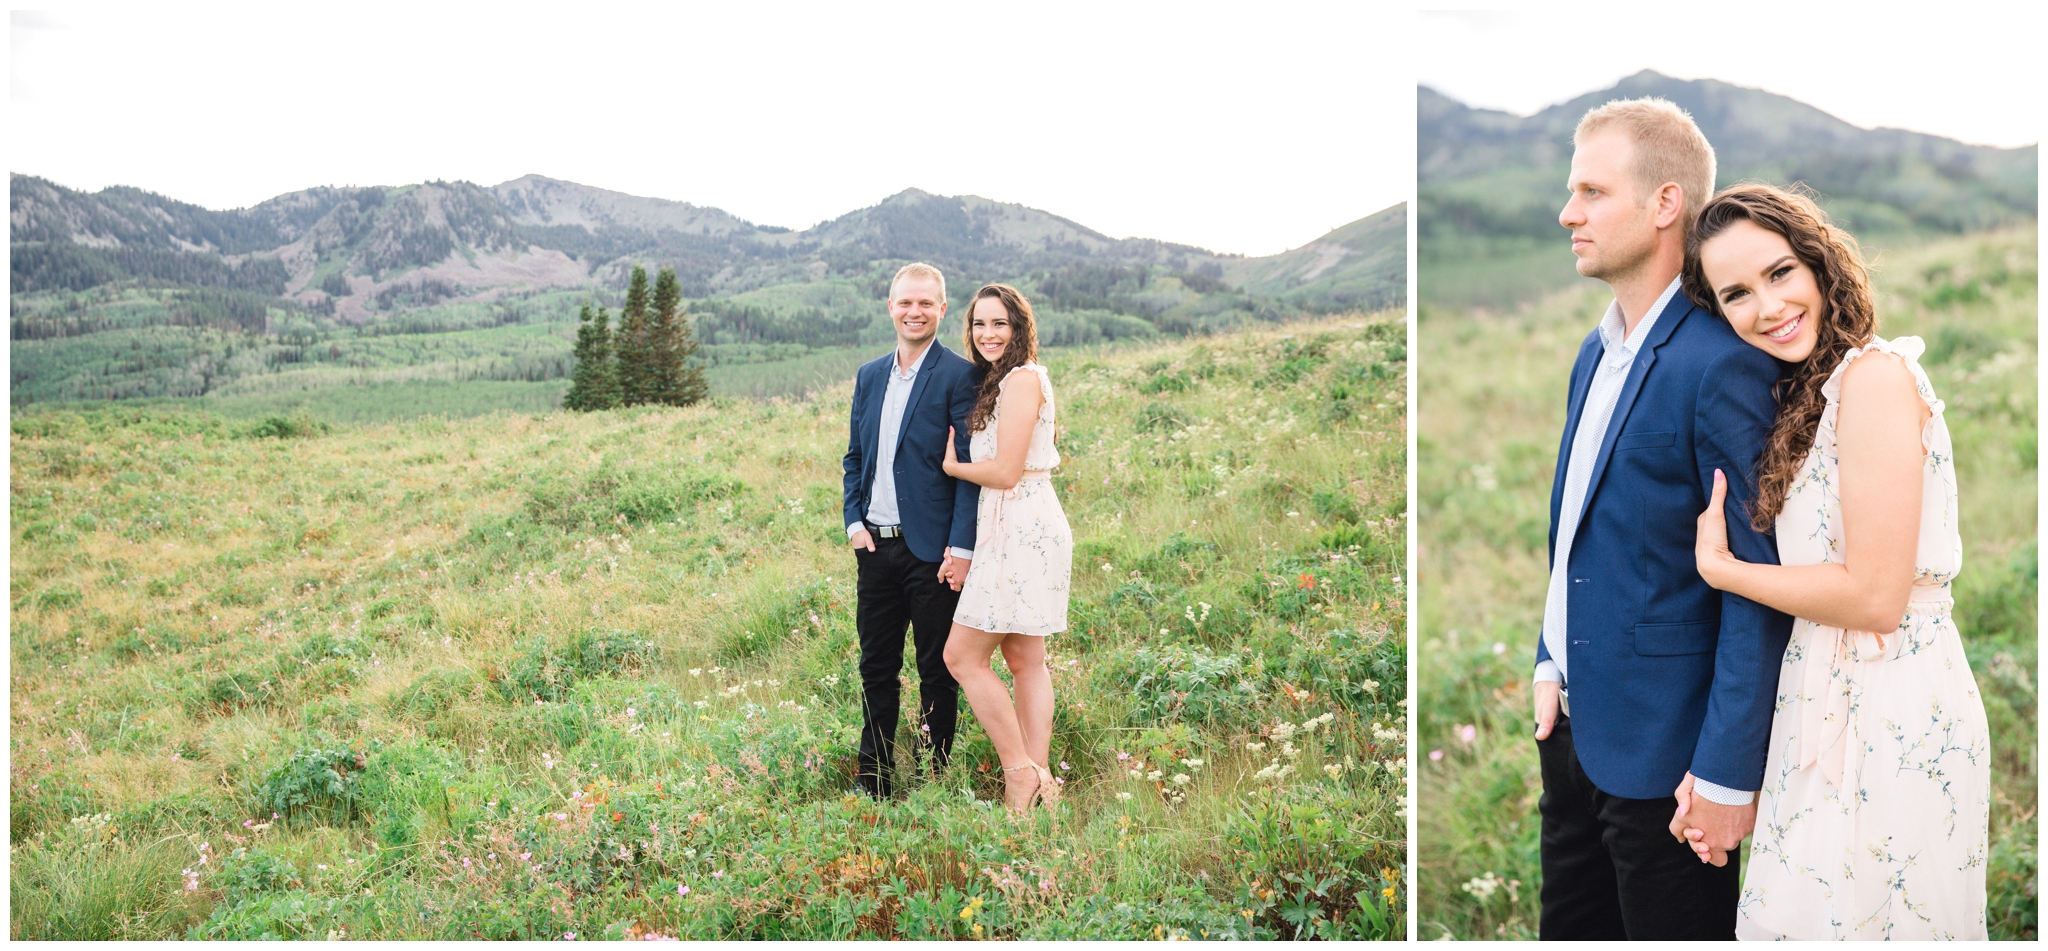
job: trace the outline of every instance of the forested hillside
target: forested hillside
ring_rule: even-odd
[[[460,385],[473,381],[528,384],[525,402],[549,405],[564,385],[579,304],[616,306],[632,267],[675,270],[707,368],[753,366],[726,389],[751,393],[806,387],[851,367],[851,348],[886,344],[891,335],[879,301],[896,266],[923,259],[944,268],[956,297],[989,280],[1018,284],[1040,304],[1047,343],[1058,345],[1197,333],[1310,314],[1376,309],[1404,301],[1405,209],[1388,209],[1283,255],[1251,259],[1148,239],[1114,239],[1051,213],[971,196],[937,196],[913,189],[803,231],[753,224],[721,210],[529,176],[488,188],[465,182],[431,182],[403,187],[310,188],[245,209],[214,211],[125,186],[88,194],[19,173],[12,178],[12,404],[105,399],[188,398],[291,392],[303,403],[336,386]]]
[[[1556,219],[1565,197],[1573,128],[1588,109],[1614,99],[1658,96],[1688,110],[1717,151],[1717,188],[1750,179],[1803,184],[1815,191],[1831,215],[1858,235],[1956,234],[2032,221],[2036,215],[2038,146],[2001,150],[1898,129],[1862,129],[1789,97],[1712,80],[1679,80],[1646,70],[1605,88],[1524,117],[1467,106],[1424,86],[1418,89],[1418,253],[1425,303],[1504,305],[1574,281],[1570,252]]]

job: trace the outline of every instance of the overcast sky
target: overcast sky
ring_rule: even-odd
[[[87,190],[126,183],[213,208],[241,207],[309,186],[461,179],[487,185],[534,173],[624,192],[717,206],[755,222],[802,229],[913,187],[940,194],[973,194],[1045,209],[1116,237],[1142,236],[1255,255],[1277,253],[1409,197],[1413,176],[1412,14],[1370,15],[1356,5],[1031,3],[1005,10],[959,3],[885,12],[822,4],[701,4],[699,10],[409,6],[278,5],[225,12],[139,7],[12,14],[8,168]]]
[[[1980,6],[1956,1],[1905,5],[1633,5],[1616,11],[1576,6],[1568,12],[1424,12],[1418,17],[1417,80],[1467,104],[1525,115],[1600,88],[1647,67],[1683,79],[1713,78],[1793,97],[1861,127],[1898,127],[1975,143],[2009,147],[2037,143],[2045,112],[2040,21],[2021,5]]]

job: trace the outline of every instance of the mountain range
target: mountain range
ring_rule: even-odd
[[[1589,109],[1612,100],[1656,95],[1689,111],[1717,152],[1717,188],[1748,179],[1804,183],[1819,194],[1832,215],[1855,231],[1929,230],[1955,232],[2030,220],[2036,216],[2038,145],[1997,149],[1899,129],[1863,129],[1790,97],[1710,79],[1680,80],[1645,69],[1607,89],[1591,92],[1525,117],[1465,105],[1426,86],[1418,88],[1418,197],[1421,235],[1524,235],[1553,238],[1559,230],[1554,219],[1562,202],[1574,126]]]
[[[1717,152],[1717,188],[1748,179],[1807,186],[1838,224],[1863,237],[1976,231],[2029,222],[2036,218],[2038,145],[1997,149],[1899,129],[1862,129],[1787,96],[1710,79],[1681,80],[1648,70],[1525,117],[1469,106],[1427,87],[1418,87],[1418,297],[1425,306],[1509,308],[1578,281],[1557,215],[1564,201],[1573,129],[1587,110],[1611,100],[1656,96],[1687,109]]]
[[[233,210],[217,211],[124,185],[87,193],[19,173],[11,178],[11,402],[230,396],[388,383],[465,385],[469,380],[556,388],[569,373],[577,310],[585,301],[617,307],[634,266],[676,269],[704,364],[742,393],[789,392],[841,374],[894,334],[881,303],[895,268],[913,259],[941,266],[957,299],[986,281],[1017,284],[1038,306],[1040,342],[1059,345],[1206,331],[1295,315],[1380,309],[1405,302],[1406,207],[1398,204],[1280,254],[1251,259],[1158,240],[1110,237],[1054,213],[974,196],[940,196],[912,189],[802,231],[754,224],[718,208],[627,194],[531,174],[490,187],[446,180],[394,187],[318,187]],[[435,412],[431,393],[407,405]]]
[[[378,311],[473,299],[551,288],[620,287],[634,264],[675,267],[688,298],[724,298],[778,285],[812,283],[832,276],[870,278],[878,263],[925,259],[970,280],[1008,278],[1080,265],[1140,267],[1241,287],[1258,296],[1322,310],[1383,306],[1402,299],[1403,211],[1399,205],[1281,255],[1254,259],[1144,238],[1115,239],[1052,213],[972,196],[941,196],[911,189],[803,231],[756,225],[720,209],[621,193],[532,174],[493,186],[439,181],[399,187],[319,187],[284,195],[245,209],[216,211],[123,185],[90,194],[18,173],[11,180],[13,292],[87,289],[127,280],[215,286],[279,296],[304,307],[331,307],[350,324],[370,321]]]

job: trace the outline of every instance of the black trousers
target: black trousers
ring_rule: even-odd
[[[893,780],[901,690],[898,678],[903,664],[906,626],[913,632],[920,689],[917,753],[929,753],[933,770],[943,768],[952,749],[958,713],[958,685],[945,664],[944,649],[959,595],[936,577],[941,563],[918,560],[901,537],[875,539],[876,551],[855,548],[858,569],[856,622],[860,648],[859,668],[863,689],[863,717],[856,782],[868,794],[887,799],[895,792]]]
[[[1540,801],[1542,874],[1540,937],[1545,940],[1733,940],[1740,884],[1739,853],[1731,853],[1723,868],[1701,862],[1689,847],[1676,841],[1667,829],[1677,805],[1674,797],[1644,800],[1615,797],[1597,789],[1582,770],[1573,742],[1569,718],[1560,715],[1549,739],[1538,741],[1543,785]]]

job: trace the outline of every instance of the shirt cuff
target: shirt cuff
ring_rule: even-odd
[[[1716,804],[1731,806],[1741,806],[1750,804],[1755,796],[1755,791],[1741,791],[1718,785],[1695,776],[1693,789],[1694,793]]]
[[[1564,677],[1553,659],[1546,659],[1539,662],[1535,669],[1534,682],[1554,682],[1563,683]]]
[[[949,554],[958,559],[969,561],[973,560],[974,554],[973,550],[954,547],[949,547],[947,550]]]
[[[848,525],[846,529],[849,538],[861,531],[866,531],[867,528],[864,522],[856,520]]]

